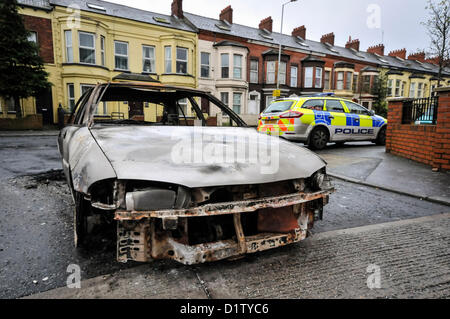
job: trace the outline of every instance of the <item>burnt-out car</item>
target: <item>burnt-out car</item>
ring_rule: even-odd
[[[315,220],[322,217],[323,207],[333,189],[326,173],[326,163],[316,154],[302,147],[271,136],[260,134],[253,128],[247,127],[237,114],[209,93],[192,89],[166,86],[156,83],[99,83],[81,96],[68,123],[60,132],[58,145],[62,158],[64,172],[75,202],[74,227],[76,246],[90,245],[100,226],[113,228],[117,236],[117,260],[123,262],[130,260],[147,261],[154,259],[173,259],[185,264],[192,264],[229,258],[277,247],[300,241],[306,237]]]

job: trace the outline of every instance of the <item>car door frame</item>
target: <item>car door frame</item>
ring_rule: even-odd
[[[330,124],[328,126],[330,133],[330,137],[329,141],[333,142],[334,141],[345,141],[348,137],[343,134],[338,132],[337,130],[342,130],[342,132],[346,128],[347,118],[347,114],[345,106],[340,99],[329,99],[325,98],[324,111],[329,113]],[[329,101],[334,101],[338,102],[342,106],[343,112],[330,111],[327,106]]]
[[[378,130],[373,126],[373,119],[371,115],[370,116],[370,111],[363,106],[357,103],[350,101],[342,101],[348,115],[348,122],[346,123],[351,123],[352,129],[355,130],[356,126],[360,134],[352,134],[352,140],[362,141],[367,140],[373,140],[376,138]],[[352,103],[359,107],[363,109],[367,114],[352,113],[348,107],[346,103]],[[367,130],[368,134],[363,134],[364,130]],[[356,123],[359,125],[352,125]]]

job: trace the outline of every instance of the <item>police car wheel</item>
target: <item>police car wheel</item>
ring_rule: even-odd
[[[319,150],[323,149],[327,145],[329,138],[328,134],[326,130],[322,128],[316,128],[311,134],[309,140],[309,144],[310,148],[314,149]]]
[[[385,126],[381,128],[378,134],[377,138],[375,142],[378,145],[385,145],[386,143],[386,128]]]

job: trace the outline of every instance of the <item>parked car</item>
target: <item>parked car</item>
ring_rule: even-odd
[[[261,113],[257,130],[262,133],[280,136],[288,140],[306,143],[313,149],[319,150],[324,148],[328,142],[334,142],[340,144],[350,141],[371,141],[379,145],[385,145],[387,120],[353,101],[327,96],[302,96],[300,97],[292,97],[275,100]]]
[[[210,94],[197,90],[166,86],[156,83],[99,83],[83,95],[77,103],[68,125],[61,130],[58,143],[65,175],[75,201],[74,224],[75,242],[77,246],[92,245],[92,236],[99,236],[98,228],[117,227],[117,260],[123,262],[130,260],[147,261],[154,259],[173,259],[185,264],[191,264],[224,259],[277,247],[296,242],[305,238],[317,218],[322,218],[323,207],[334,190],[326,173],[326,163],[318,155],[300,146],[269,136],[263,136],[245,125],[239,116]],[[264,152],[269,151],[267,145],[275,145],[278,151],[279,169],[264,172],[263,163],[238,161],[236,156],[244,154],[246,147],[257,146]],[[208,150],[214,149],[214,154],[227,154],[227,161],[184,161],[174,160],[180,150],[195,157],[203,151],[195,142],[196,134],[201,134]],[[213,117],[206,118],[199,105],[207,105],[221,111],[230,122],[228,126],[217,127]],[[231,141],[240,140],[248,136],[236,149]]]

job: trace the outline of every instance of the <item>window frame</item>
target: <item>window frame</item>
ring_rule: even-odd
[[[416,84],[415,82],[411,82],[410,84],[409,93],[409,98],[415,98],[416,90],[415,84]],[[411,97],[411,93],[413,93],[412,95]]]
[[[75,87],[74,83],[67,83],[67,91],[68,103],[68,107],[70,112],[73,112],[74,108],[76,104],[75,91]],[[73,96],[71,96],[70,87],[72,87],[73,92]],[[73,108],[72,105],[72,101],[73,103]]]
[[[65,59],[66,63],[72,63],[74,62],[73,47],[73,41],[72,30],[64,30],[65,51]],[[68,44],[68,39],[70,39],[70,47]],[[70,56],[70,60],[69,58]]]
[[[259,83],[259,60],[255,59],[250,59],[250,83]],[[252,69],[252,61],[255,66],[256,64],[256,70],[254,69]],[[256,74],[256,81],[252,79],[252,75],[255,76]]]
[[[202,51],[204,52],[200,52],[200,77],[203,78],[210,78],[210,70],[211,58],[211,54],[210,52],[206,52]],[[208,64],[204,64],[203,61],[203,55],[206,55],[208,59]],[[203,69],[207,71],[207,75],[205,76],[201,73],[203,73]]]
[[[279,73],[280,77],[279,84],[284,85],[286,85],[287,67],[287,62],[281,61],[280,62],[279,69],[280,67]],[[284,72],[283,69],[281,67],[283,64],[284,68]]]
[[[350,91],[352,88],[352,84],[353,72],[349,71],[346,71],[345,78],[345,90]]]
[[[323,75],[323,68],[321,67],[315,67],[314,78],[314,88],[322,88],[323,84],[322,85]],[[317,74],[320,73],[320,76]],[[321,72],[318,72],[319,71]]]
[[[233,54],[233,79],[237,79],[240,80],[242,79],[243,63],[243,55],[239,54]],[[240,62],[240,65],[236,66],[236,59],[237,57]],[[239,72],[239,76],[237,78],[236,74],[236,70],[237,71]]]
[[[168,74],[172,73],[172,46],[164,46],[164,72]]]
[[[129,71],[129,43],[124,41],[115,40],[114,43],[114,51],[115,67],[114,69],[116,70]],[[117,66],[116,57],[126,58],[127,64],[127,65],[126,69],[118,68]],[[120,43],[121,44],[126,44],[127,55],[121,54],[117,54],[116,49],[116,45]]]
[[[155,46],[147,45],[142,45],[142,63],[143,63],[142,67],[143,73],[156,73],[156,50]],[[149,49],[153,51],[153,58],[145,56],[145,50],[148,49]],[[150,61],[150,69],[149,71],[145,70],[145,64],[147,60]]]
[[[79,62],[82,64],[92,65],[96,65],[96,34],[91,32],[82,31],[78,31],[78,35],[79,57]],[[93,63],[87,62],[82,62],[81,59],[81,49],[88,50],[93,50],[93,56],[94,60]],[[81,34],[92,36],[93,42],[93,47],[89,47],[83,46],[81,44]]]
[[[337,71],[336,78],[336,90],[344,90],[345,88],[345,72],[343,71]],[[342,77],[340,80],[340,75],[342,75]]]
[[[237,114],[241,114],[242,102],[242,96],[243,96],[242,92],[233,92],[233,101],[232,110]],[[239,104],[235,104],[235,96],[239,96]],[[237,106],[239,107],[239,111],[238,113],[235,109],[235,106]]]
[[[330,90],[331,88],[330,81],[331,77],[330,74],[331,76],[331,71],[329,70],[325,70],[324,75],[324,90]]]
[[[188,70],[189,52],[188,48],[182,47],[178,47],[177,45],[176,50],[176,55],[175,59],[176,69],[176,74],[189,74]],[[186,54],[186,59],[184,60],[180,59],[178,56],[179,49],[180,50],[185,50]],[[185,63],[185,72],[178,72],[178,63]]]
[[[342,113],[346,113],[345,109],[341,101],[342,100],[337,100],[325,99],[326,102],[325,107],[327,112],[333,112]],[[334,110],[331,110],[329,109],[328,104],[330,102],[336,102],[341,106],[342,110],[342,112],[332,109]]]
[[[276,61],[267,61],[266,66],[266,83],[269,84],[276,84]],[[269,72],[269,66],[270,64],[272,70],[272,65],[273,67],[273,71],[271,70]],[[270,79],[273,75],[273,80],[270,80]],[[270,77],[268,76],[271,75]]]
[[[298,87],[298,66],[296,65],[291,65],[290,68],[290,86],[293,87]],[[293,69],[295,69],[294,73],[293,70]],[[296,81],[293,81],[294,80]]]
[[[304,70],[304,87],[307,88],[313,88],[314,82],[314,67],[305,67]],[[309,72],[310,70],[310,82],[309,79]]]
[[[105,36],[101,35],[100,38],[100,47],[101,61],[100,61],[102,66],[105,66],[106,64],[106,60],[105,49],[106,47]]]
[[[229,53],[221,53],[220,58],[221,56],[221,77],[222,79],[226,79],[230,78],[230,76],[229,72],[230,68]],[[226,64],[225,66],[224,63],[226,60]],[[224,57],[226,57],[226,59],[225,61]],[[225,74],[226,72],[226,76],[224,76]]]

